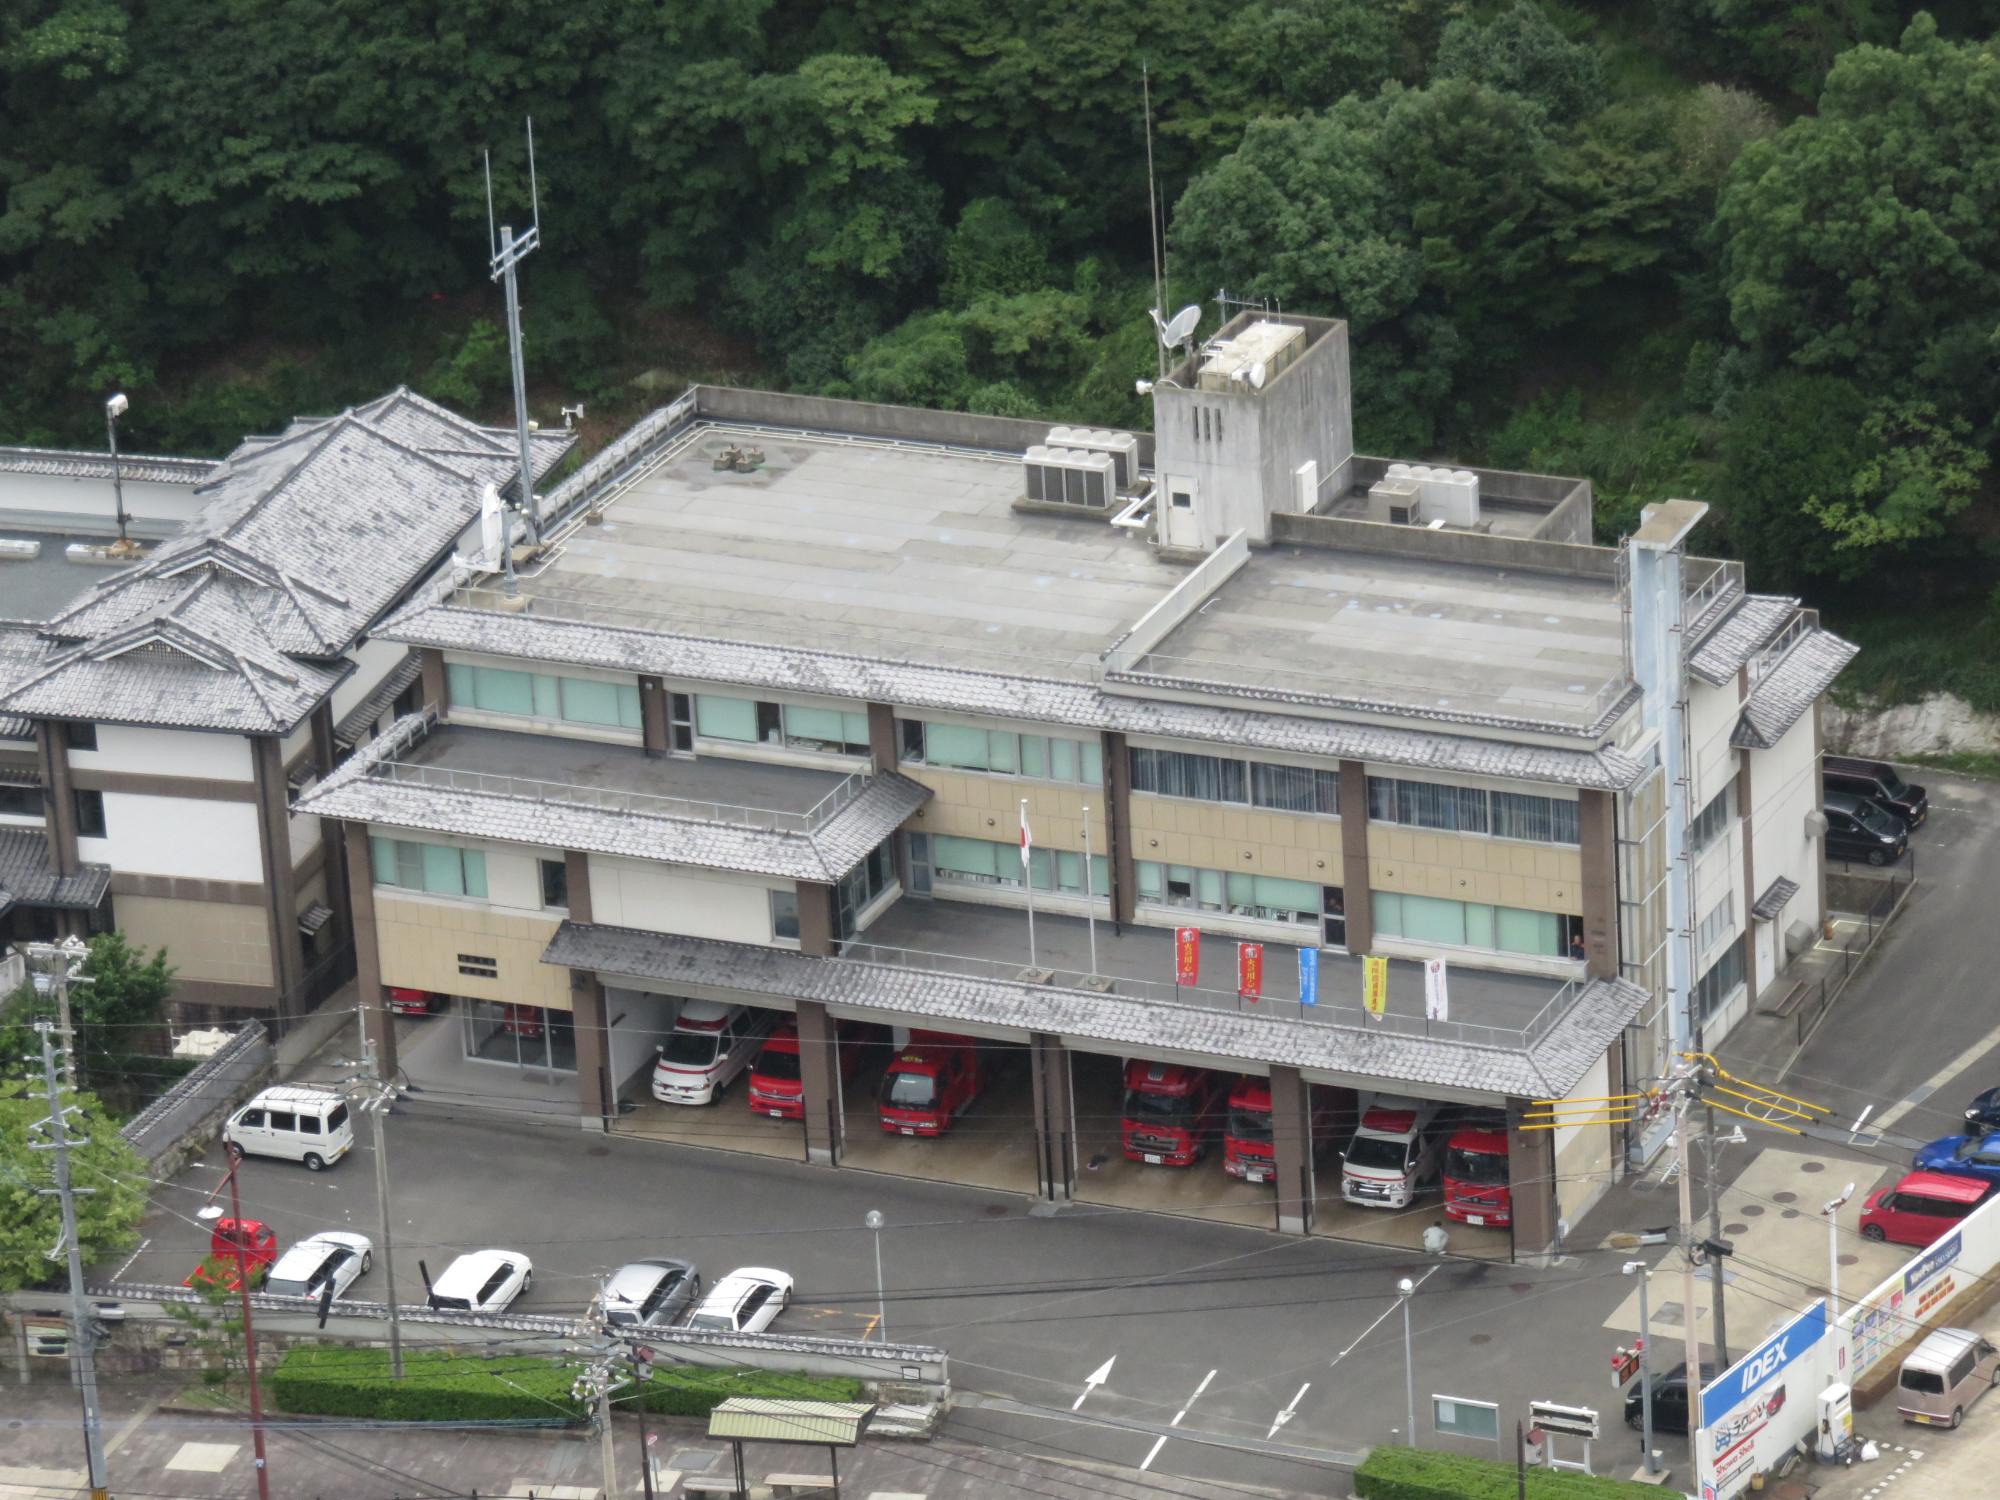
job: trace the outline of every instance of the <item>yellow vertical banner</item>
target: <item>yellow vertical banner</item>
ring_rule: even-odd
[[[1386,1011],[1388,961],[1386,957],[1368,956],[1364,958],[1364,1008],[1369,1015],[1380,1018]]]

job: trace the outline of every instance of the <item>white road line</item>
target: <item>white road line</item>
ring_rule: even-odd
[[[1218,1371],[1212,1368],[1204,1377],[1187,1401],[1171,1420],[1169,1427],[1178,1427],[1194,1404],[1206,1390]],[[1141,1472],[1147,1470],[1157,1456],[1167,1439],[1167,1435],[1161,1434],[1140,1465]]]
[[[1291,1420],[1303,1396],[1310,1390],[1311,1383],[1307,1382],[1301,1386],[1289,1405],[1276,1415],[1267,1436],[1267,1441],[1271,1440],[1284,1425]]]
[[[1877,1131],[1887,1131],[1914,1109],[1959,1075],[1979,1062],[1987,1052],[2000,1045],[2000,1026],[1995,1028],[1961,1052],[1902,1101],[1886,1110],[1876,1121]]]
[[[1872,1103],[1864,1108],[1852,1127],[1849,1138],[1849,1145],[1853,1144],[1861,1129],[1874,1107]]]
[[[150,1244],[150,1237],[143,1239],[133,1253],[120,1267],[111,1280],[116,1281],[122,1280],[126,1272]]]
[[[1084,1388],[1073,1404],[1072,1411],[1078,1410],[1093,1390],[1106,1381],[1118,1357],[1114,1355],[1086,1377]]]

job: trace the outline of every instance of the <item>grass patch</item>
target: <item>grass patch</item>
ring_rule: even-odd
[[[1897,757],[1901,762],[1979,778],[2000,780],[2000,753],[1980,751],[1913,754]]]
[[[305,1345],[288,1351],[270,1379],[273,1405],[293,1414],[353,1417],[376,1420],[472,1420],[580,1423],[588,1411],[570,1392],[579,1367],[573,1363],[525,1356],[490,1357],[446,1351],[406,1354],[404,1380],[392,1378],[387,1349]],[[635,1395],[629,1386],[614,1394],[622,1406],[666,1415],[704,1416],[723,1400],[736,1396],[823,1401],[856,1401],[862,1392],[859,1380],[757,1370],[664,1366]]]
[[[1361,1500],[1516,1500],[1518,1479],[1515,1464],[1466,1455],[1388,1446],[1375,1448],[1354,1475],[1353,1490]],[[1530,1468],[1525,1481],[1528,1500],[1656,1500],[1662,1492],[1660,1487],[1606,1477]]]
[[[1883,707],[1911,703],[1937,692],[1953,694],[1982,712],[2000,712],[2000,612],[1981,602],[1933,602],[1882,613],[1831,611],[1827,624],[1862,648],[1861,654],[1844,672],[1834,688],[1839,702],[1851,706],[1863,698]]]

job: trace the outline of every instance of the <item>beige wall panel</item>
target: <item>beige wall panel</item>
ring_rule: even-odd
[[[1032,838],[1037,846],[1081,853],[1083,847],[1082,806],[1090,805],[1090,840],[1093,853],[1104,854],[1108,848],[1104,814],[1105,790],[903,765],[900,772],[930,788],[935,796],[906,826],[920,831],[1006,843],[1018,841],[1019,799],[1027,797]]]
[[[264,907],[229,903],[210,903],[160,897],[121,895],[113,898],[117,925],[132,943],[147,948],[167,948],[169,962],[182,979],[267,986],[273,983],[268,918]]]
[[[571,1008],[568,970],[541,964],[540,957],[560,920],[395,895],[390,888],[376,887],[375,900],[382,983],[386,984],[566,1011]],[[495,959],[499,977],[490,979],[459,973],[458,954],[474,954]]]

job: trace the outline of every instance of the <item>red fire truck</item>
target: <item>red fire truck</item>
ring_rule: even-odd
[[[1121,1133],[1124,1157],[1151,1165],[1189,1166],[1200,1159],[1210,1143],[1221,1135],[1221,1118],[1226,1096],[1224,1076],[1213,1071],[1132,1059],[1125,1067]]]
[[[1444,1208],[1448,1218],[1471,1225],[1503,1227],[1511,1224],[1511,1200],[1508,1139],[1504,1126],[1496,1121],[1476,1121],[1461,1126],[1448,1139],[1442,1169]]]
[[[1272,1131],[1272,1096],[1267,1078],[1246,1076],[1238,1079],[1228,1094],[1223,1168],[1228,1174],[1254,1183],[1273,1181],[1275,1167]],[[1335,1137],[1333,1091],[1315,1086],[1311,1096],[1311,1129],[1314,1155]]]
[[[971,1038],[913,1030],[909,1044],[897,1052],[882,1079],[879,1095],[879,1117],[884,1132],[909,1136],[937,1136],[948,1130],[954,1118],[970,1105],[984,1084],[978,1050]]]

